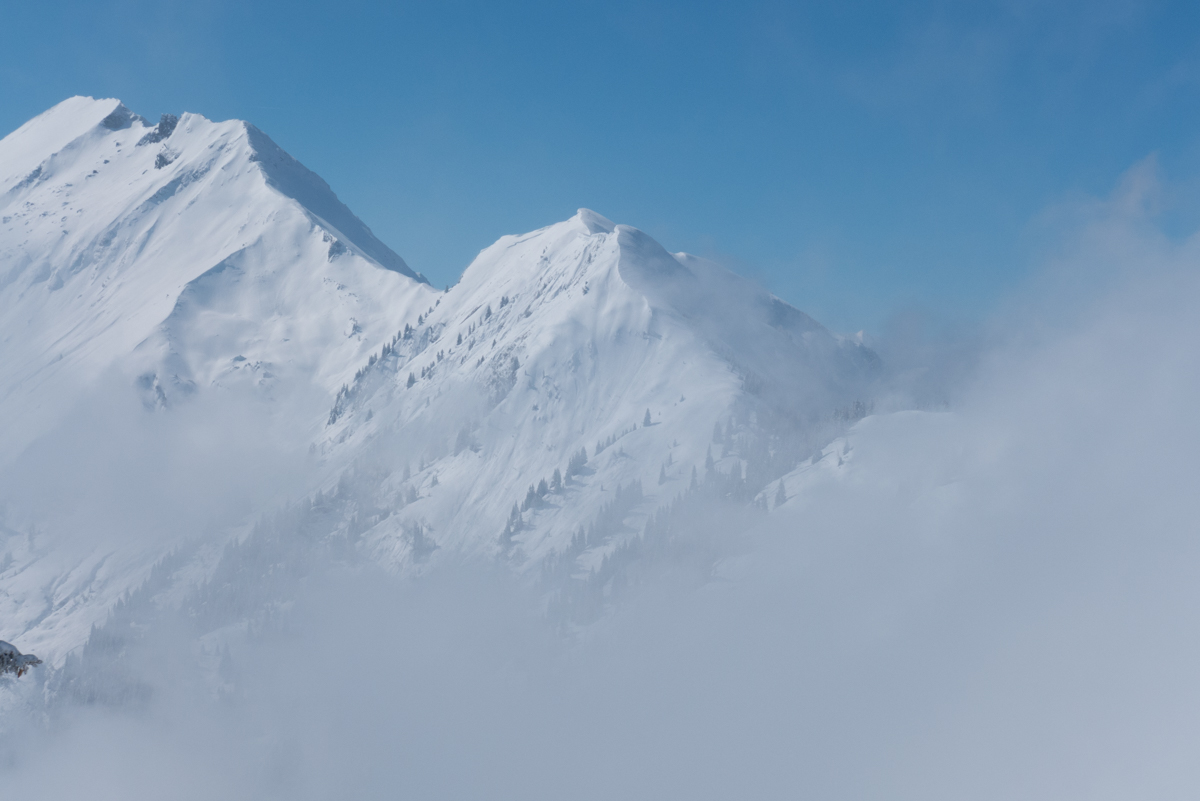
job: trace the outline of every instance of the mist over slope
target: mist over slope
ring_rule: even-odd
[[[486,248],[447,294],[366,261],[420,299],[311,394],[225,390],[218,379],[147,409],[136,369],[105,375],[98,400],[40,438],[4,477],[10,494],[0,549],[0,636],[48,660],[21,682],[0,680],[0,774],[13,792],[92,797],[747,798],[1190,798],[1196,783],[1197,578],[1195,468],[1200,239],[1170,240],[1123,193],[1087,208],[1045,277],[1004,309],[974,370],[937,409],[903,408],[905,387],[858,340],[838,336],[740,278],[590,212]],[[304,273],[334,261],[280,264]],[[935,361],[928,374],[965,374]]]
[[[7,753],[12,788],[71,794],[86,784],[116,798],[177,792],[183,775],[197,797],[218,792],[233,798],[359,796],[546,798],[774,797],[797,793],[829,798],[1125,798],[1147,791],[1160,798],[1189,798],[1195,783],[1197,649],[1191,636],[1199,611],[1193,487],[1198,432],[1189,410],[1195,376],[1196,244],[1158,255],[1149,242],[1135,280],[1080,308],[1059,307],[1050,318],[1022,317],[1043,333],[996,348],[953,411],[870,415],[784,478],[787,499],[769,513],[718,500],[691,517],[677,537],[720,554],[710,571],[692,570],[684,557],[627,593],[608,615],[565,640],[547,633],[538,597],[493,568],[453,563],[404,583],[343,553],[312,559],[291,577],[293,603],[258,616],[243,639],[210,644],[199,662],[177,656],[197,626],[188,601],[157,620],[135,599],[90,661],[124,672],[103,687],[141,687],[133,696],[101,698]],[[261,539],[253,552],[227,555],[229,566],[281,564]],[[206,592],[242,589],[225,573]],[[280,519],[279,532],[304,528]]]

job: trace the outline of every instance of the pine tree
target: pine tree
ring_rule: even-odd
[[[560,470],[557,467],[554,471],[550,484],[550,488],[551,492],[557,492],[561,489],[562,483],[562,478]]]
[[[410,372],[406,384],[407,388],[411,388],[416,382],[416,378],[412,372]]]
[[[579,474],[587,462],[586,447],[581,447],[581,449],[570,457],[567,469],[567,477]]]
[[[783,480],[781,479],[779,482],[778,490],[775,499],[775,508],[777,508],[787,501],[787,496]]]
[[[666,482],[667,478],[665,470],[665,465],[660,468],[660,474],[658,479],[658,483],[660,486]]]
[[[714,467],[714,462],[710,445],[707,451],[706,458],[705,462],[706,472],[711,472]]]
[[[648,427],[652,425],[652,421],[650,411],[647,407],[645,414],[643,422],[643,427]]]

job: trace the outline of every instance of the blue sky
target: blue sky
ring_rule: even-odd
[[[941,318],[978,319],[1021,282],[1036,257],[1037,225],[1047,207],[1109,193],[1127,169],[1153,154],[1187,222],[1200,168],[1200,4],[1155,2],[859,3],[702,2],[430,3],[93,0],[89,2],[30,3],[0,0],[0,126],[5,132],[69,95],[117,96],[143,115],[185,111],[251,120],[326,180],[381,238],[440,286],[453,281],[476,252],[503,234],[530,230],[567,217],[580,205],[644,229],[669,248],[717,257],[838,330],[881,332],[896,313],[923,310]]]

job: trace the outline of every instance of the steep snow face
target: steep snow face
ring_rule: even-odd
[[[703,479],[715,429],[745,431],[771,417],[787,419],[794,430],[829,418],[837,407],[864,396],[876,357],[856,342],[837,337],[800,312],[713,263],[684,254],[671,255],[645,234],[582,209],[573,219],[523,236],[507,236],[478,255],[458,284],[404,328],[338,399],[320,448],[336,473],[354,462],[383,468],[380,522],[362,521],[366,544],[383,558],[405,564],[440,549],[505,555],[524,568],[564,551],[580,528],[590,525],[607,503],[623,506],[619,528],[632,533],[650,513],[690,487],[694,467]],[[578,568],[584,572],[621,544],[617,535],[579,555]],[[726,454],[720,447],[712,468],[728,472],[748,470],[746,454]]]
[[[385,335],[435,293],[339,202],[328,186],[250,125],[239,121],[213,122],[192,113],[151,125],[116,101],[76,97],[63,102],[0,141],[0,418],[21,423],[0,428],[0,453],[12,457],[86,396],[101,374],[113,367],[140,387],[147,405],[164,405],[198,391],[236,385],[255,387],[266,398],[283,387],[334,391]]]

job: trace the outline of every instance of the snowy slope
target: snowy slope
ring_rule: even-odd
[[[212,122],[192,113],[151,126],[115,100],[68,99],[0,141],[0,353],[0,418],[18,423],[0,428],[0,453],[11,456],[68,412],[106,369],[116,366],[138,380],[150,405],[216,385],[251,384],[265,389],[294,380],[336,390],[358,358],[378,346],[385,332],[434,292],[340,203],[325,184],[252,127],[240,121]]]
[[[326,185],[252,126],[239,121],[213,122],[193,113],[151,125],[116,101],[76,97],[63,102],[0,141],[0,468],[12,463],[30,443],[71,424],[83,409],[140,400],[145,409],[167,411],[157,431],[169,431],[174,417],[190,403],[223,396],[226,408],[258,404],[271,411],[282,432],[302,443],[319,432],[333,394],[400,323],[437,293],[351,214]],[[0,502],[0,615],[5,633],[56,656],[79,644],[121,594],[138,584],[177,537],[116,545],[102,525],[64,531],[78,519],[6,519]],[[101,471],[121,454],[87,454]],[[145,509],[127,508],[121,512],[139,522],[148,515]]]
[[[875,356],[857,342],[836,336],[807,316],[716,265],[686,254],[671,255],[644,233],[582,209],[574,218],[524,236],[506,237],[481,253],[456,285],[419,319],[339,399],[321,449],[335,465],[365,459],[390,471],[379,506],[396,511],[363,533],[367,543],[383,558],[404,562],[416,549],[412,532],[420,526],[422,547],[508,555],[520,566],[531,566],[568,547],[574,533],[616,497],[617,488],[640,482],[643,499],[630,507],[625,530],[635,532],[645,517],[689,487],[693,468],[703,477],[715,427],[749,436],[780,422],[791,433],[817,432],[834,410],[864,396],[875,367]],[[571,457],[585,450],[588,467],[534,501],[528,490],[567,472]],[[732,447],[718,470],[751,470],[750,454]],[[579,557],[583,570],[621,543],[619,536]]]

